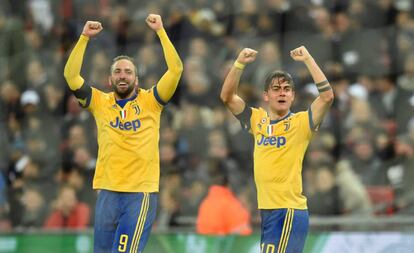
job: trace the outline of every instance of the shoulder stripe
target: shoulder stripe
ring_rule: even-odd
[[[309,124],[311,131],[314,131],[315,130],[315,126],[313,121],[313,117],[311,107],[309,107],[308,112]]]
[[[251,129],[251,124],[250,122],[252,114],[252,108],[246,105],[242,113],[239,114],[234,116],[240,121],[241,126],[243,130],[248,131]]]
[[[83,108],[88,108],[91,101],[92,94],[92,90],[91,86],[87,85],[84,82],[81,87],[79,89],[72,91],[79,103]]]
[[[153,88],[153,92],[154,96],[158,102],[160,104],[164,106],[168,103],[166,102],[164,102],[160,97],[157,90],[157,86],[154,86]]]

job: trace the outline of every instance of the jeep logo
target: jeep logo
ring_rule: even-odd
[[[111,121],[110,124],[113,128],[119,128],[120,130],[124,130],[128,131],[130,130],[137,131],[139,127],[140,129],[141,123],[139,119],[137,119],[132,121],[128,121],[124,123],[121,122],[119,118],[120,117],[116,117],[116,121],[114,122]]]
[[[265,146],[269,145],[274,146],[277,148],[278,148],[285,145],[286,143],[286,138],[283,136],[276,136],[266,137],[262,135],[260,139],[260,140],[257,141],[257,143],[260,147],[261,145]]]

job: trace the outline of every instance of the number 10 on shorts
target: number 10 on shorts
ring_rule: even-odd
[[[261,245],[261,253],[274,253],[275,251],[275,245],[271,244],[267,244],[263,243]],[[265,247],[266,244],[266,249]]]

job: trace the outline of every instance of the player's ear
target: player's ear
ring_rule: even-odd
[[[109,75],[107,85],[110,89],[112,85],[111,84],[111,78]]]
[[[138,77],[137,75],[135,78],[135,82],[134,83],[137,88],[139,83]]]
[[[268,93],[269,92],[265,91],[263,93],[263,100],[266,102],[270,101],[269,100]]]

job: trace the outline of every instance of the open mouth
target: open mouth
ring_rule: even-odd
[[[282,99],[276,101],[280,104],[284,104],[288,102],[287,101]]]
[[[129,85],[125,82],[119,82],[118,81],[117,86],[123,88],[121,87],[126,87]]]

